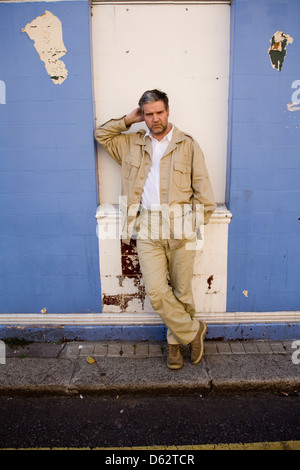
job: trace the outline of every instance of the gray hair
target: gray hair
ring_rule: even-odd
[[[147,103],[150,103],[158,101],[163,101],[165,106],[165,108],[168,112],[169,106],[169,102],[167,94],[159,90],[155,89],[153,90],[149,90],[145,92],[144,93],[140,99],[138,103],[142,110],[143,110],[143,105]]]

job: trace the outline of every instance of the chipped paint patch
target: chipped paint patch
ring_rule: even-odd
[[[287,51],[286,49],[288,44],[292,44],[293,38],[287,34],[283,32],[277,31],[270,40],[271,45],[268,51],[272,67],[280,71],[281,71],[283,64]]]
[[[68,72],[63,61],[59,60],[59,59],[66,54],[67,50],[63,42],[62,25],[61,21],[54,15],[50,12],[46,10],[44,14],[34,19],[32,22],[28,23],[22,31],[27,33],[30,39],[34,41],[34,46],[39,55],[40,59],[44,62],[46,70],[54,84],[60,84],[67,78]]]
[[[212,274],[211,276],[209,276],[207,280],[208,288],[210,290],[212,286],[212,284],[214,277]]]
[[[135,312],[144,311],[145,307],[146,295],[139,263],[135,240],[131,240],[130,244],[128,245],[122,241],[120,245],[121,259],[121,266],[122,274],[113,277],[109,275],[106,283],[106,279],[102,279],[102,301],[103,311]],[[117,289],[113,282],[117,279],[119,288]]]
[[[243,290],[243,292],[242,292],[244,296],[248,298],[248,290]]]

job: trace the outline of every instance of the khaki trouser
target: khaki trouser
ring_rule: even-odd
[[[140,265],[144,281],[146,292],[156,312],[161,317],[168,329],[167,336],[167,340],[169,344],[189,344],[195,337],[199,328],[199,322],[194,318],[195,310],[192,288],[193,265],[195,254],[195,250],[189,248],[187,251],[185,242],[180,248],[171,250],[168,241],[162,234],[162,228],[161,213],[157,212],[151,214],[149,221],[149,211],[142,211],[140,215],[140,231],[137,240],[137,247]]]

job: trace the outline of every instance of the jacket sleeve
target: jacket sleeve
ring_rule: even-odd
[[[94,133],[95,140],[102,145],[109,154],[120,164],[122,163],[122,158],[127,154],[129,146],[129,142],[128,135],[122,133],[128,130],[125,123],[124,116],[123,118],[117,119],[113,119],[105,123],[97,128]]]
[[[207,224],[216,207],[212,186],[209,177],[203,153],[199,145],[194,140],[194,151],[192,173],[192,185],[194,193],[193,198],[193,203],[194,211],[198,209],[196,205],[201,205],[204,211],[204,224]]]

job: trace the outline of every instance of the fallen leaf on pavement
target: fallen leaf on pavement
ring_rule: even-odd
[[[93,357],[89,356],[87,356],[86,359],[87,363],[92,364],[96,362],[96,361]]]

